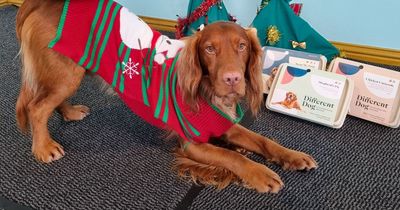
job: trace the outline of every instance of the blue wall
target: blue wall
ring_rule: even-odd
[[[304,4],[301,16],[305,20],[326,38],[331,41],[337,41],[400,50],[400,0],[386,0],[382,1],[372,0],[365,0],[361,1],[351,0],[336,0],[332,1],[320,0],[295,0],[292,2],[299,2]],[[116,0],[127,7],[136,14],[167,19],[176,19],[176,15],[186,16],[188,0],[149,0],[145,1],[133,0]],[[248,26],[254,18],[256,9],[261,0],[223,0],[229,12],[236,16],[240,24],[244,26]]]

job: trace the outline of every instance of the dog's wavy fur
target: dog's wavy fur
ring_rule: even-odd
[[[238,176],[231,171],[225,168],[201,163],[194,161],[186,156],[188,155],[183,152],[182,148],[176,148],[174,152],[175,158],[173,162],[173,169],[177,172],[179,176],[185,180],[190,180],[197,184],[210,185],[214,186],[218,189],[222,189],[226,187],[232,183],[246,187],[250,189],[250,186],[246,185]],[[215,138],[210,140],[211,144],[231,150],[237,152],[242,155],[247,156],[251,154],[251,152],[246,150],[243,148],[229,143],[223,138]]]
[[[47,47],[48,43],[54,38],[63,6],[63,0],[30,0],[24,2],[18,12],[16,26],[17,36],[21,46],[22,78],[19,96],[16,105],[16,116],[19,128],[23,131],[31,130],[32,138],[32,153],[38,161],[48,163],[58,160],[64,156],[63,147],[53,139],[49,133],[47,123],[54,110],[60,111],[65,120],[81,120],[89,113],[89,108],[82,105],[71,105],[67,101],[77,90],[85,74],[85,70],[69,59]],[[178,84],[184,100],[194,111],[198,111],[197,103],[200,97],[210,101],[228,115],[233,118],[237,117],[235,111],[237,102],[243,98],[248,102],[250,111],[255,115],[258,111],[262,102],[261,48],[257,38],[255,29],[244,29],[233,23],[221,23],[209,24],[205,29],[185,39],[186,45],[181,52],[177,66]],[[283,186],[283,182],[277,174],[262,164],[253,161],[238,152],[214,145],[210,143],[193,143],[187,146],[182,138],[178,138],[181,148],[177,153],[176,165],[179,174],[192,176],[193,180],[215,185],[221,188],[233,182],[241,183],[260,192],[278,192]],[[282,165],[285,169],[296,170],[312,169],[317,167],[315,160],[307,154],[286,148],[267,138],[251,131],[235,123],[221,138],[233,145],[258,154],[275,163]]]
[[[241,184],[241,181],[239,177],[230,171],[225,168],[201,163],[194,161],[186,156],[182,149],[176,149],[175,154],[175,158],[173,167],[177,172],[179,176],[186,180],[190,180],[197,184],[210,185],[215,186],[219,189],[223,189],[232,183]]]

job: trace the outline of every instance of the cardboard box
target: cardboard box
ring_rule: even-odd
[[[355,86],[353,95],[350,106],[349,114],[366,120],[394,128],[399,127],[400,123],[400,72],[395,71],[375,66],[340,58],[336,58],[330,65],[329,71],[345,76],[353,81]]]
[[[299,51],[280,48],[270,47],[268,46],[263,48],[263,69],[264,93],[268,93],[276,74],[277,70],[280,64],[287,63],[314,69],[326,70],[326,66],[327,60],[325,56],[317,54],[303,52]]]
[[[279,66],[278,72],[272,86],[265,105],[268,109],[330,127],[335,128],[340,128],[343,124],[348,112],[350,101],[352,97],[353,87],[353,82],[344,76],[325,71],[298,66],[290,64],[283,64]]]

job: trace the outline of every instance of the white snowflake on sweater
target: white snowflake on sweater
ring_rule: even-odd
[[[132,76],[135,75],[139,75],[139,72],[137,70],[139,63],[134,64],[134,63],[130,57],[129,60],[127,63],[123,62],[122,63],[124,67],[123,75],[124,74],[128,74],[130,79],[132,79]]]

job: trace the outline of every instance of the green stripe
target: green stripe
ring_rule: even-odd
[[[195,128],[191,125],[191,124],[183,115],[177,103],[177,101],[176,104],[175,109],[177,113],[179,112],[182,118],[186,123],[191,130],[195,135],[196,136],[200,136],[200,132]],[[175,74],[172,86],[172,90],[173,100],[176,101],[176,94],[175,96],[176,90],[176,88],[177,74]],[[179,54],[175,56],[178,57],[179,57]],[[184,126],[184,124],[181,125]]]
[[[191,138],[191,135],[187,128],[186,129],[185,122],[186,122],[191,130],[196,136],[200,136],[200,134],[188,121],[183,115],[181,111],[177,102],[176,95],[176,90],[177,74],[175,74],[173,79],[172,86],[172,96],[174,104],[174,107],[177,114],[178,119],[188,138]]]
[[[59,41],[62,35],[63,29],[64,27],[67,14],[69,5],[70,4],[70,0],[66,0],[64,4],[63,10],[61,15],[58,27],[56,34],[56,37],[50,42],[48,46],[49,48],[53,48],[58,41]]]
[[[176,89],[175,85],[176,85],[177,76],[175,73],[173,80],[172,95],[173,99],[174,107],[175,108],[178,120],[185,133],[185,135],[189,138],[191,138],[191,134],[190,133],[187,129],[184,123],[182,118],[182,114],[180,110],[176,99],[176,95],[175,93]]]
[[[152,51],[151,55],[148,69],[149,75],[152,75],[153,65],[154,59],[156,52],[155,47]],[[149,76],[149,78],[147,80],[147,89],[150,85],[151,81],[151,76]]]
[[[188,141],[184,143],[183,147],[183,151],[186,151],[188,147],[188,146],[192,143]]]
[[[101,59],[107,44],[115,21],[115,18],[118,12],[121,7],[121,5],[117,4],[116,5],[114,8],[111,19],[106,32],[105,37],[103,41],[101,46],[100,51],[97,57],[95,69],[94,67],[93,71],[94,73],[98,71],[100,65],[100,61]]]
[[[147,60],[150,54],[150,66],[152,68],[154,57],[156,51],[154,48],[151,53],[148,53],[151,51],[147,51],[146,55],[143,61],[142,69],[142,73],[141,77],[142,81],[142,91],[143,101],[145,105],[150,106],[148,98],[148,94],[147,91],[150,85],[151,77],[151,70],[147,69],[148,73],[148,77],[146,80],[146,69],[145,65],[147,64]]]
[[[120,82],[119,89],[121,93],[124,91],[124,78],[125,78],[123,73],[121,73],[120,80]],[[126,51],[126,53],[124,59],[124,63],[126,64],[129,58],[131,50],[132,49],[128,47]]]
[[[162,76],[161,83],[159,91],[159,95],[157,104],[156,109],[154,115],[154,117],[158,119],[160,114],[161,109],[164,95],[164,88],[163,90],[164,84],[164,76],[166,67],[166,63],[164,62],[162,66]]]
[[[167,123],[169,112],[169,105],[168,107],[169,95],[170,79],[175,68],[175,66],[179,56],[177,54],[174,59],[171,65],[169,70],[168,75],[165,86],[165,108],[163,117],[162,121],[165,123]]]
[[[96,53],[97,48],[99,44],[100,39],[104,29],[106,22],[108,18],[108,16],[110,12],[111,7],[113,3],[113,1],[109,0],[107,4],[105,12],[98,30],[96,36],[95,42],[93,46],[93,49],[91,55],[90,60],[88,64],[87,66],[86,64],[86,69],[90,69],[92,67],[94,58]]]
[[[199,136],[200,134],[200,132],[195,129],[189,122],[186,118],[183,118],[188,125],[191,130],[195,135],[195,136]]]
[[[118,77],[119,71],[121,68],[121,64],[119,60],[119,59],[118,60],[118,62],[117,62],[114,74],[112,85],[113,89],[116,86]],[[118,57],[119,58],[121,57],[123,50],[125,46],[123,42],[122,41],[119,47],[118,53]]]
[[[151,57],[152,53],[149,53],[153,51],[147,50],[146,55],[143,60],[144,60],[144,64],[147,64],[147,61],[150,55]],[[143,51],[141,48],[141,53],[142,55],[142,51]],[[155,51],[155,49],[152,50]],[[143,56],[142,57],[143,59]]]
[[[237,118],[236,119],[232,119],[231,117],[221,110],[216,106],[213,104],[209,102],[208,102],[211,107],[218,113],[222,116],[230,121],[235,124],[239,122],[240,122],[244,115],[242,108],[241,108],[240,104],[237,104],[236,107]]]
[[[119,60],[116,65],[116,67],[114,73],[112,84],[111,86],[114,88],[115,88],[117,83],[119,71],[121,68],[121,64]]]
[[[90,33],[86,45],[85,49],[84,54],[81,58],[78,64],[82,66],[86,60],[88,56],[89,51],[92,41],[94,32],[100,15],[104,2],[104,0],[100,0],[96,11],[95,16],[92,22]]]
[[[150,85],[151,81],[151,74],[153,66],[153,63],[154,57],[156,53],[156,49],[155,48],[150,52],[152,53],[148,53],[151,51],[147,51],[146,55],[143,62],[142,69],[142,77],[141,75],[142,81],[142,92],[143,100],[145,105],[150,106],[148,98],[148,94],[147,91]],[[147,69],[148,73],[148,77],[146,80],[146,70],[145,65],[147,64],[147,60],[149,56],[150,54],[150,64],[149,64],[151,69]]]
[[[141,75],[142,83],[142,91],[143,101],[146,106],[149,106],[149,103],[147,91],[146,78],[145,79],[146,75],[145,60],[144,63],[142,65]]]
[[[123,50],[125,46],[124,42],[121,42],[118,50],[118,56],[120,57],[122,54]]]

